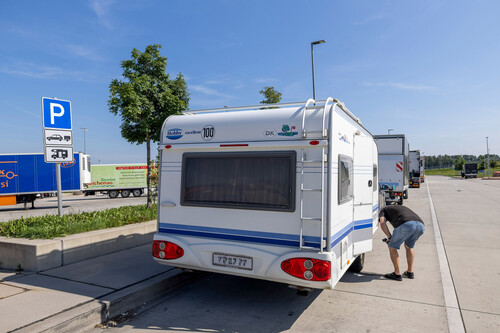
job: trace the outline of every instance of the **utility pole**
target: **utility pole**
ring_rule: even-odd
[[[490,176],[490,165],[489,150],[488,141],[488,137],[486,137],[487,153],[487,159],[488,175],[488,179]]]

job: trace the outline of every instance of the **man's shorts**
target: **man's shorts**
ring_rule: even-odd
[[[388,246],[392,248],[399,249],[402,243],[405,242],[406,246],[413,248],[415,243],[424,232],[425,228],[424,224],[418,221],[407,221],[398,227],[394,229],[390,240]]]

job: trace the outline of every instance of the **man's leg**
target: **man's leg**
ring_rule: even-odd
[[[389,247],[390,257],[394,267],[394,273],[397,275],[401,275],[399,263],[399,257],[398,250],[394,248],[390,247]]]
[[[404,245],[406,250],[406,255],[408,267],[407,272],[413,273],[413,268],[414,258],[415,256],[413,248],[408,247],[405,243]]]

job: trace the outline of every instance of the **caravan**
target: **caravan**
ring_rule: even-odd
[[[349,267],[360,272],[363,266],[365,253],[372,250],[373,234],[378,227],[379,196],[378,187],[378,151],[372,136],[355,116],[339,101],[329,98],[325,101],[308,100],[304,103],[295,103],[248,107],[193,111],[168,117],[163,124],[160,151],[160,174],[158,208],[158,228],[153,241],[153,257],[158,263],[182,268],[236,275],[285,283],[303,289],[332,289]]]

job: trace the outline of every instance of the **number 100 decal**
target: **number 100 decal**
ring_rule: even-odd
[[[202,137],[205,141],[209,141],[213,139],[215,133],[215,129],[214,126],[211,125],[207,125],[202,129],[201,134]]]

